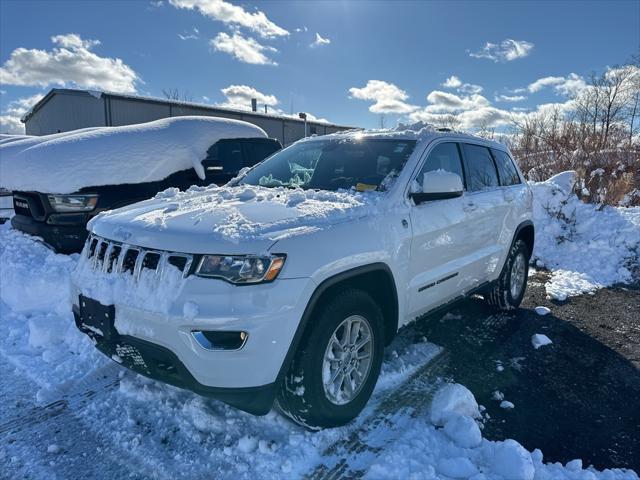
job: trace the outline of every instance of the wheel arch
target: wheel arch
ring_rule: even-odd
[[[277,381],[280,382],[288,370],[292,360],[308,329],[311,317],[316,308],[320,305],[322,300],[329,298],[338,291],[342,291],[347,288],[357,288],[365,291],[370,294],[379,305],[383,312],[385,327],[385,344],[389,344],[396,334],[398,326],[399,307],[397,289],[392,272],[387,264],[379,262],[356,267],[336,274],[324,280],[316,287],[307,305],[279,372]]]
[[[530,259],[533,253],[534,244],[535,240],[535,234],[534,225],[531,220],[526,220],[519,224],[515,231],[510,248],[511,249],[517,240],[523,240],[527,246],[529,250],[529,256],[528,260]]]

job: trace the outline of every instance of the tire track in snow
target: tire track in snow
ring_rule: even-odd
[[[110,364],[84,377],[78,382],[69,382],[62,387],[51,392],[47,396],[51,398],[61,397],[43,406],[33,406],[0,425],[0,434],[17,433],[23,429],[49,420],[67,412],[77,412],[83,408],[97,396],[106,394],[110,390],[117,388],[119,384],[118,367]]]
[[[432,360],[422,367],[418,369],[404,382],[388,394],[384,398],[376,408],[368,421],[359,428],[355,430],[345,439],[331,445],[322,453],[321,457],[336,460],[330,465],[324,463],[315,468],[313,472],[305,475],[304,479],[325,480],[333,480],[347,478],[361,478],[366,470],[358,468],[358,463],[366,467],[366,458],[372,458],[403,432],[395,431],[393,418],[399,415],[408,415],[414,417],[424,415],[430,404],[430,400],[442,382],[442,378],[446,376],[449,358],[449,352],[443,351]],[[371,441],[377,432],[382,433],[375,441]]]

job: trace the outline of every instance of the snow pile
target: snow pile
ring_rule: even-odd
[[[379,480],[403,478],[443,478],[483,480],[532,480],[536,479],[571,480],[637,480],[637,474],[627,470],[607,470],[599,472],[592,468],[583,469],[580,460],[571,461],[565,466],[559,463],[545,464],[541,450],[528,451],[515,440],[490,441],[478,436],[480,431],[473,417],[478,413],[477,404],[471,393],[461,385],[454,384],[445,386],[436,393],[432,402],[431,419],[436,421],[436,427],[423,417],[411,417],[396,419],[395,431],[400,432],[398,437],[377,451],[363,478]],[[447,419],[443,429],[437,428],[443,417]]]
[[[554,299],[563,300],[570,296],[589,292],[618,283],[627,283],[633,281],[632,270],[639,268],[640,228],[640,207],[602,207],[582,202],[572,192],[575,179],[575,172],[563,172],[544,182],[531,183],[533,194],[533,210],[536,235],[533,256],[539,266],[545,266],[553,271],[551,280],[546,286],[547,294]]]
[[[56,193],[72,193],[84,187],[158,181],[178,171],[194,168],[200,177],[204,179],[204,170],[201,163],[210,147],[219,140],[225,138],[239,138],[266,137],[266,133],[255,125],[235,120],[210,117],[185,116],[162,119],[142,124],[113,127],[93,128],[16,141],[0,146],[0,186],[12,190],[31,190]]]
[[[61,389],[99,367],[108,363],[95,349],[87,337],[79,332],[75,326],[68,299],[70,274],[76,264],[77,254],[71,257],[57,254],[27,235],[11,230],[7,224],[0,226],[0,353],[21,370],[25,376],[35,381],[40,388],[38,398],[45,399],[51,396],[54,390]]]

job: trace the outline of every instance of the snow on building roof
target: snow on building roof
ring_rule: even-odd
[[[223,106],[201,103],[146,96],[118,93],[114,92],[89,90],[53,88],[43,98],[34,105],[22,116],[21,121],[25,124],[33,114],[41,108],[54,96],[60,94],[86,96],[91,96],[97,98],[102,98],[102,96],[148,102],[158,104],[169,104],[178,107],[192,107],[204,109],[214,112],[227,112],[249,116],[273,118],[290,120],[295,122],[304,123],[303,119],[299,118],[297,114],[267,113]],[[355,128],[349,126],[341,125],[315,118],[314,119],[308,118],[307,123],[311,125],[320,125],[345,129]]]
[[[260,128],[247,122],[213,117],[184,116],[163,119],[141,124],[113,127],[88,128],[65,133],[28,138],[0,146],[0,187],[12,190],[30,190],[51,193],[72,193],[84,187],[158,181],[178,171],[194,168],[200,177],[204,179],[204,171],[201,163],[211,145],[224,138],[267,138],[266,133]]]

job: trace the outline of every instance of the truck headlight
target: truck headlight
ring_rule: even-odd
[[[279,274],[284,264],[285,259],[285,255],[266,255],[262,256],[252,255],[203,255],[194,274],[204,277],[220,278],[234,284],[253,284],[273,281]]]
[[[58,212],[84,212],[93,210],[96,206],[98,198],[98,194],[84,194],[64,195],[57,194],[53,195],[47,195],[49,203],[54,210]]]

